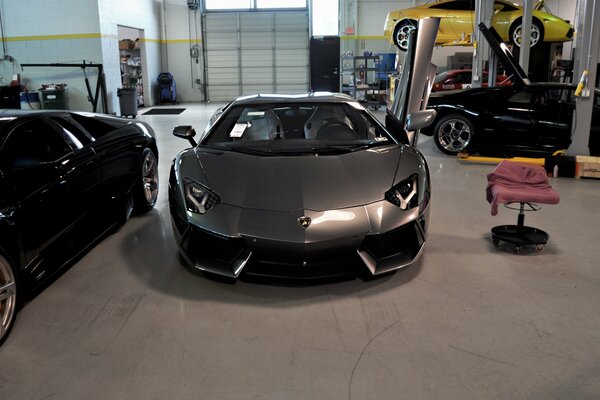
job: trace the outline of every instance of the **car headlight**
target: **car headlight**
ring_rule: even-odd
[[[186,207],[189,211],[200,214],[203,214],[221,202],[219,196],[206,187],[198,183],[190,181],[185,184],[185,191]]]
[[[413,174],[408,178],[396,184],[389,190],[385,194],[385,199],[403,210],[410,209],[418,205],[418,174]]]

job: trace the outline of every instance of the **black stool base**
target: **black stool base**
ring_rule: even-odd
[[[519,254],[521,251],[521,246],[528,245],[535,246],[537,251],[541,251],[547,243],[549,236],[546,232],[536,228],[526,226],[510,225],[500,225],[491,229],[492,235],[492,240],[494,245],[498,245],[500,241],[510,243],[515,245],[515,251]]]

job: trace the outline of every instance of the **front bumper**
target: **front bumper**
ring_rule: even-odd
[[[178,207],[171,200],[171,215],[174,233],[183,258],[196,269],[233,278],[239,277],[242,273],[254,275],[301,278],[317,278],[351,274],[367,269],[373,276],[408,266],[418,259],[426,241],[429,207],[416,208],[404,211],[385,201],[348,209],[319,212],[304,210],[289,212],[241,209],[237,207],[221,204],[203,215],[194,214]],[[302,216],[309,216],[313,223],[307,228],[302,228],[297,221]]]

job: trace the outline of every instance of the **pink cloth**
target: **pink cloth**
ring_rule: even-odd
[[[491,204],[491,215],[498,215],[498,205],[502,203],[519,202],[527,202],[549,204],[557,204],[559,201],[559,196],[556,191],[552,188],[548,182],[545,169],[540,166],[516,163],[504,160],[497,165],[494,171],[487,175],[488,183],[486,190],[487,201]]]

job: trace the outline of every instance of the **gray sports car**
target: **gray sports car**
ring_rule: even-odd
[[[376,275],[408,266],[418,258],[426,241],[430,199],[430,179],[427,163],[419,151],[405,143],[405,131],[397,128],[388,130],[363,106],[348,96],[328,93],[290,96],[258,95],[240,98],[216,112],[197,144],[193,139],[195,132],[191,126],[176,126],[174,135],[189,139],[193,147],[180,153],[173,162],[169,182],[169,202],[174,234],[182,257],[195,269],[236,279],[241,273],[273,276],[326,277],[356,272],[356,267]]]

